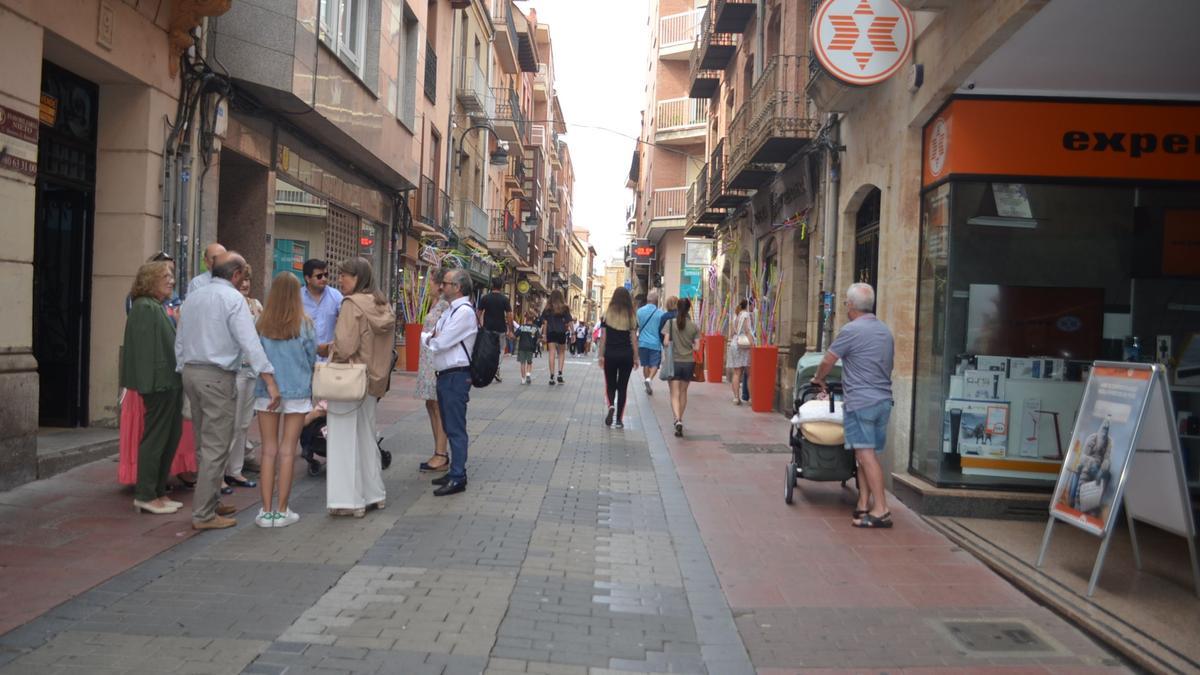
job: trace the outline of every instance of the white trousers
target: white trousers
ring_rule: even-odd
[[[241,476],[244,466],[248,429],[254,417],[254,392],[257,381],[255,377],[246,377],[239,373],[236,379],[236,385],[237,395],[235,411],[235,422],[225,474],[231,476]]]
[[[368,394],[361,403],[328,401],[327,422],[328,427],[326,476],[327,494],[327,509],[359,509],[384,500],[386,495],[375,428],[377,400]]]

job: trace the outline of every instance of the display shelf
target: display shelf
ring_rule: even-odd
[[[1191,393],[1200,393],[1200,385],[1170,385],[1170,389],[1172,392]]]

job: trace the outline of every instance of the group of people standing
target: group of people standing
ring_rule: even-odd
[[[140,267],[131,291],[119,378],[126,391],[122,421],[122,476],[136,465],[134,510],[158,514],[173,514],[185,505],[168,497],[168,480],[178,453],[191,453],[196,480],[180,482],[193,489],[192,528],[200,530],[232,527],[235,508],[219,501],[235,485],[260,488],[263,505],[254,521],[261,527],[287,527],[300,519],[289,505],[294,461],[302,427],[316,405],[326,413],[328,438],[327,501],[331,515],[363,516],[368,508],[384,508],[386,501],[374,428],[376,404],[389,385],[396,316],[375,286],[373,268],[365,258],[351,258],[339,264],[338,288],[329,288],[329,263],[312,259],[303,264],[304,287],[293,273],[283,271],[273,278],[265,305],[250,297],[250,267],[242,256],[215,243],[204,251],[208,271],[194,278],[182,303],[174,298],[175,274],[173,261],[162,253]],[[366,365],[366,394],[360,401],[313,401],[313,372],[318,360]],[[262,440],[258,484],[242,476],[247,428],[256,416]],[[185,417],[192,430],[184,439]]]

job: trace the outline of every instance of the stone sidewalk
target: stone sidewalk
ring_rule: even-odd
[[[380,425],[395,461],[386,473],[388,507],[361,520],[325,516],[323,479],[299,476],[292,504],[302,521],[280,531],[255,528],[250,491],[239,491],[239,528],[193,536],[185,522],[127,514],[129,497],[112,483],[113,464],[91,465],[34,485],[22,499],[0,496],[11,517],[58,509],[33,525],[0,532],[0,604],[19,597],[36,617],[0,636],[0,673],[552,673],[673,672],[727,674],[849,667],[878,672],[923,667],[949,672],[994,668],[1006,672],[1089,672],[1121,665],[1076,630],[1035,605],[896,505],[898,529],[889,533],[848,531],[841,492],[806,487],[794,508],[782,504],[782,456],[760,453],[787,438],[784,419],[729,406],[724,386],[695,384],[687,438],[664,438],[670,419],[663,382],[651,398],[635,385],[623,431],[603,427],[602,375],[591,359],[569,359],[565,386],[547,387],[542,359],[534,385],[518,385],[514,361],[504,359],[505,383],[473,391],[468,420],[473,442],[468,492],[438,499],[415,467],[433,447],[424,408],[410,398],[411,376],[402,374],[380,408]],[[56,550],[42,540],[56,535],[65,541]],[[87,520],[96,502],[104,514]]]

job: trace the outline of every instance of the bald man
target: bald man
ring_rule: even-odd
[[[193,278],[189,284],[187,294],[190,295],[198,289],[211,283],[212,279],[212,274],[211,270],[217,265],[218,259],[224,256],[227,252],[226,248],[219,243],[213,242],[206,247],[204,254],[205,265],[207,271]]]

